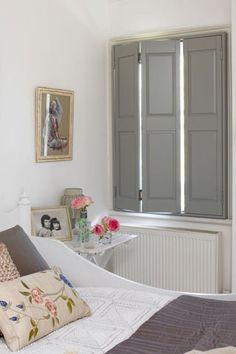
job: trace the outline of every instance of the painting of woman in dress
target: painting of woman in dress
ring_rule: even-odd
[[[36,120],[36,162],[48,161],[67,160],[72,160],[72,136],[73,98],[73,91],[65,91],[57,89],[38,88],[36,91],[36,113],[37,111]]]
[[[49,104],[49,109],[46,115],[45,120],[44,127],[43,131],[44,143],[48,147],[52,149],[61,150],[66,147],[68,143],[68,139],[64,136],[61,134],[60,129],[61,120],[63,119],[63,112],[61,104],[59,98],[55,97],[57,98],[52,99]]]

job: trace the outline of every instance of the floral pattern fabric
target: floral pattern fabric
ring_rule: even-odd
[[[51,332],[56,329],[61,327],[68,323],[80,318],[90,315],[90,308],[81,298],[68,279],[57,269],[36,273],[23,277],[14,280],[0,285],[0,328],[10,349],[16,351]]]

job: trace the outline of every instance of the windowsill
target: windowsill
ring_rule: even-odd
[[[226,226],[231,226],[232,224],[232,220],[230,219],[218,219],[202,218],[183,216],[167,215],[163,215],[139,213],[127,212],[113,210],[109,210],[109,215],[110,215],[126,219],[132,219],[132,221],[139,219],[139,221],[142,220],[148,222],[155,223],[155,221],[164,221],[189,223],[204,224],[210,224]]]

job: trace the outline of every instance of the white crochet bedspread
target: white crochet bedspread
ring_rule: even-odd
[[[20,354],[98,354],[105,353],[119,343],[130,337],[143,323],[170,301],[173,297],[138,291],[108,288],[82,288],[78,290],[81,296],[89,305],[92,311],[92,316],[76,321],[46,336],[17,352]],[[0,338],[0,354],[8,354],[12,353],[7,347],[3,338]]]

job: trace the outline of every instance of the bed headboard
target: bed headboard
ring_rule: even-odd
[[[17,202],[17,207],[12,210],[7,212],[3,211],[0,211],[0,231],[10,228],[16,225],[20,225],[28,235],[31,235],[31,204],[29,199],[25,193],[23,193],[20,197],[18,203]]]

